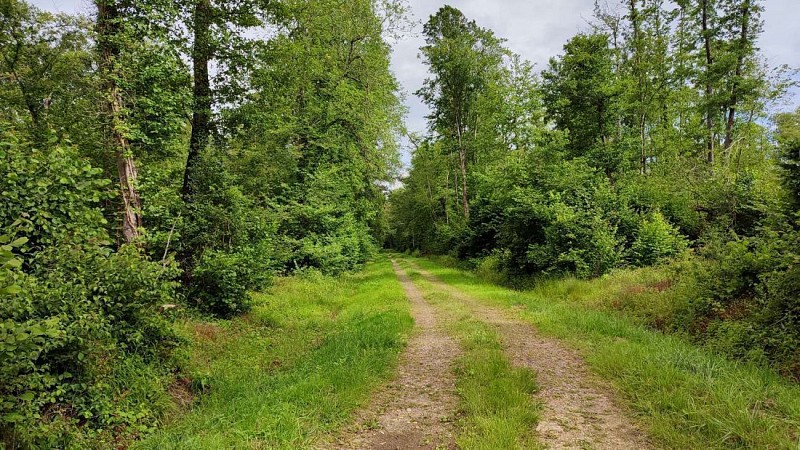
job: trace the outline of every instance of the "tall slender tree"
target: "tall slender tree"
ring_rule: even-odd
[[[125,106],[118,81],[120,77],[118,62],[121,52],[121,41],[125,39],[125,34],[123,29],[124,13],[118,0],[96,0],[97,14],[97,42],[100,61],[100,71],[104,95],[104,106],[109,126],[109,144],[114,150],[121,193],[122,204],[121,209],[122,221],[121,232],[125,243],[134,243],[138,241],[142,224],[141,201],[137,188],[138,171],[127,133]]]
[[[581,34],[572,38],[564,47],[564,55],[551,59],[549,68],[543,72],[543,88],[545,104],[549,120],[553,121],[558,128],[569,132],[568,152],[571,157],[587,156],[595,167],[601,168],[611,177],[622,168],[627,158],[621,148],[611,145],[616,133],[619,104],[619,88],[615,83],[613,55],[609,45],[608,37],[603,34]]]
[[[759,17],[761,8],[756,0],[733,1],[727,5],[727,13],[726,20],[730,28],[730,41],[729,45],[733,67],[729,69],[729,84],[727,104],[727,114],[723,147],[725,151],[729,151],[734,142],[734,130],[737,111],[744,98],[752,97],[754,89],[759,83],[751,73],[747,74],[749,65],[752,69],[752,62],[755,51],[755,42],[761,30],[761,25]]]
[[[193,100],[190,141],[182,188],[182,195],[185,202],[191,202],[197,189],[196,169],[200,161],[201,153],[208,143],[211,129],[212,105],[212,95],[209,65],[213,57],[213,48],[211,28],[213,22],[214,10],[210,0],[195,0],[193,6],[191,27],[193,34],[193,43],[191,52],[193,72]]]
[[[714,164],[714,143],[715,139],[714,124],[715,111],[714,92],[715,79],[714,72],[714,55],[712,49],[713,43],[716,33],[714,23],[713,25],[714,11],[713,0],[701,0],[700,4],[701,16],[701,27],[703,46],[705,57],[705,71],[704,75],[705,93],[705,111],[706,137],[706,158],[709,164]]]
[[[473,21],[468,20],[458,9],[446,5],[437,11],[424,26],[426,45],[421,48],[423,58],[433,76],[425,81],[424,87],[416,93],[431,107],[430,128],[447,141],[447,147],[453,148],[458,160],[461,202],[464,217],[469,219],[469,162],[476,149],[474,144],[478,118],[475,106],[479,97],[485,90],[491,79],[498,76],[503,57],[509,53],[502,47],[502,41],[489,30],[481,28]]]

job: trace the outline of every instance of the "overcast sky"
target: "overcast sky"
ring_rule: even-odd
[[[476,20],[480,26],[493,30],[498,36],[506,39],[509,48],[535,64],[537,69],[544,69],[549,58],[560,53],[564,43],[579,31],[586,30],[593,11],[594,0],[451,0],[446,2],[437,0],[409,0],[414,21],[418,22],[414,32],[395,43],[392,61],[393,68],[406,94],[406,103],[409,109],[407,124],[410,131],[425,131],[425,116],[428,110],[412,93],[421,87],[426,74],[426,69],[418,58],[419,48],[423,42],[421,35],[421,24],[442,5],[449,4],[461,10],[468,18]],[[788,64],[793,67],[800,67],[800,29],[797,24],[797,16],[800,5],[799,0],[765,0],[764,31],[760,41],[760,46],[771,65]],[[91,13],[92,9],[89,0],[33,0],[34,5],[54,11]],[[789,109],[800,105],[800,96],[794,94],[781,109]]]

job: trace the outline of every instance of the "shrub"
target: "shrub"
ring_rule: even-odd
[[[189,294],[190,301],[202,311],[219,317],[228,318],[248,311],[252,305],[249,291],[263,288],[268,282],[273,272],[272,262],[263,245],[261,249],[248,247],[231,252],[215,250],[207,250],[200,259],[199,263],[193,272]]]
[[[503,269],[503,260],[509,256],[500,251],[496,251],[479,261],[475,269],[475,273],[482,279],[488,282],[496,284],[501,284],[507,281],[507,275]]]
[[[163,304],[175,302],[175,279],[177,272],[173,265],[150,262],[136,247],[124,246],[115,252],[110,246],[106,220],[101,205],[111,197],[110,183],[73,148],[34,149],[5,132],[0,139],[0,193],[0,234],[24,233],[28,239],[0,238],[0,419],[0,445],[15,448],[113,447],[120,439],[149,429],[169,402],[163,382],[171,376],[172,351],[178,343],[168,319],[159,311]]]
[[[764,351],[775,364],[780,371],[799,380],[800,377],[800,257],[795,250],[800,243],[800,233],[795,232],[789,237],[781,240],[787,247],[786,253],[781,256],[779,263],[773,265],[773,270],[763,276],[764,281],[761,298],[761,307],[755,317]]]
[[[764,232],[757,238],[714,235],[709,238],[709,243],[700,251],[699,258],[688,262],[688,270],[680,276],[679,282],[672,294],[672,302],[681,306],[676,315],[674,327],[689,332],[695,339],[716,350],[738,359],[743,359],[759,363],[768,363],[787,376],[800,379],[800,275],[799,258],[795,250],[800,243],[800,234],[788,228],[783,234],[775,231]]]
[[[17,221],[17,229],[25,234],[29,240],[22,250],[27,252],[38,251],[61,240],[78,235],[84,240],[102,241],[108,239],[105,228],[108,224],[99,206],[101,202],[110,199],[110,181],[101,177],[101,171],[79,157],[76,149],[60,147],[46,151],[35,150],[25,143],[17,141],[14,135],[5,134],[0,142],[0,188],[3,200],[0,204],[0,227],[6,227]]]
[[[247,311],[250,307],[250,300],[248,294],[248,281],[249,271],[239,254],[213,250],[206,250],[192,274],[190,294],[190,301],[202,311],[222,317],[230,317]]]
[[[123,434],[143,430],[152,425],[165,405],[161,378],[170,375],[167,362],[176,343],[169,321],[158,311],[162,305],[174,300],[173,268],[144,260],[136,249],[124,246],[118,253],[96,246],[63,244],[50,247],[36,256],[38,270],[32,275],[17,274],[21,288],[5,294],[0,308],[0,425],[14,442],[27,446],[62,447],[73,439],[90,436],[93,441],[105,439],[100,434],[118,432]]]
[[[640,223],[630,250],[630,258],[632,263],[638,266],[649,266],[675,256],[687,248],[687,241],[674,226],[669,223],[658,210],[643,219]]]
[[[687,304],[689,317],[686,323],[692,322],[702,328],[707,320],[722,316],[730,316],[726,312],[735,307],[734,302],[744,299],[753,300],[758,294],[758,288],[762,274],[771,269],[774,262],[774,256],[771,251],[752,238],[742,238],[734,235],[728,236],[717,235],[710,237],[709,243],[699,251],[699,257],[691,263],[679,286],[682,295],[690,300]]]
[[[244,193],[233,172],[229,170],[230,162],[222,152],[209,149],[201,155],[195,182],[200,186],[193,200],[185,210],[180,237],[186,275],[186,292],[189,302],[203,312],[225,318],[246,312],[250,306],[249,291],[262,288],[268,281],[278,265],[288,257],[287,251],[275,245],[277,227],[283,216],[257,203],[255,198]]]
[[[18,271],[22,261],[13,254],[13,250],[26,243],[25,239],[14,240],[8,235],[2,235],[0,239],[0,296],[2,312],[0,323],[0,431],[33,416],[37,413],[34,402],[37,391],[48,388],[50,383],[41,375],[46,374],[47,367],[37,364],[40,355],[62,345],[64,340],[64,334],[59,317],[21,320],[15,318],[14,300],[22,291],[20,284],[24,276]]]
[[[621,257],[621,241],[616,235],[614,227],[610,224],[597,212],[582,210],[557,201],[548,208],[548,219],[544,226],[545,242],[529,244],[527,255],[528,262],[537,270],[546,273],[569,273],[584,278],[602,275],[619,264]]]

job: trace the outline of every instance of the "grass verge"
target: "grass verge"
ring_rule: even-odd
[[[229,321],[186,321],[179,326],[192,343],[188,350],[188,371],[192,374],[194,389],[208,391],[183,414],[167,421],[161,430],[138,444],[136,448],[157,449],[186,448],[200,449],[233,448],[304,448],[350,421],[352,412],[367,400],[372,389],[390,375],[412,324],[405,296],[387,260],[369,264],[362,273],[336,279],[320,276],[295,277],[282,280],[268,293],[257,294],[255,307],[248,315]]]
[[[459,429],[457,441],[460,448],[468,450],[523,449],[540,448],[535,439],[533,432],[538,419],[539,406],[533,399],[536,388],[534,373],[526,369],[512,367],[504,354],[497,334],[492,327],[473,318],[466,307],[446,293],[437,290],[412,270],[406,269],[408,274],[423,293],[425,299],[450,318],[447,326],[463,347],[463,355],[457,360],[457,389],[459,397]]]
[[[770,370],[735,362],[697,347],[677,336],[671,336],[647,329],[631,318],[596,309],[597,296],[609,292],[603,281],[553,280],[542,282],[529,291],[515,291],[484,282],[471,273],[441,266],[425,259],[406,257],[447,283],[478,299],[501,306],[525,305],[522,317],[535,325],[543,333],[560,338],[579,350],[594,371],[614,384],[639,416],[658,445],[667,448],[742,448],[800,449],[800,386],[786,381]]]

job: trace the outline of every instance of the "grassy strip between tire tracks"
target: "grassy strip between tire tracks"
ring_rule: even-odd
[[[535,440],[534,432],[538,417],[540,406],[533,397],[536,390],[535,375],[527,369],[512,367],[504,354],[498,335],[492,327],[473,318],[466,307],[446,293],[439,291],[406,265],[405,269],[427,300],[449,318],[447,324],[450,332],[459,340],[464,352],[457,362],[457,388],[459,396],[459,426],[457,440],[459,447],[468,450],[484,449],[488,450],[522,448],[542,448]]]

